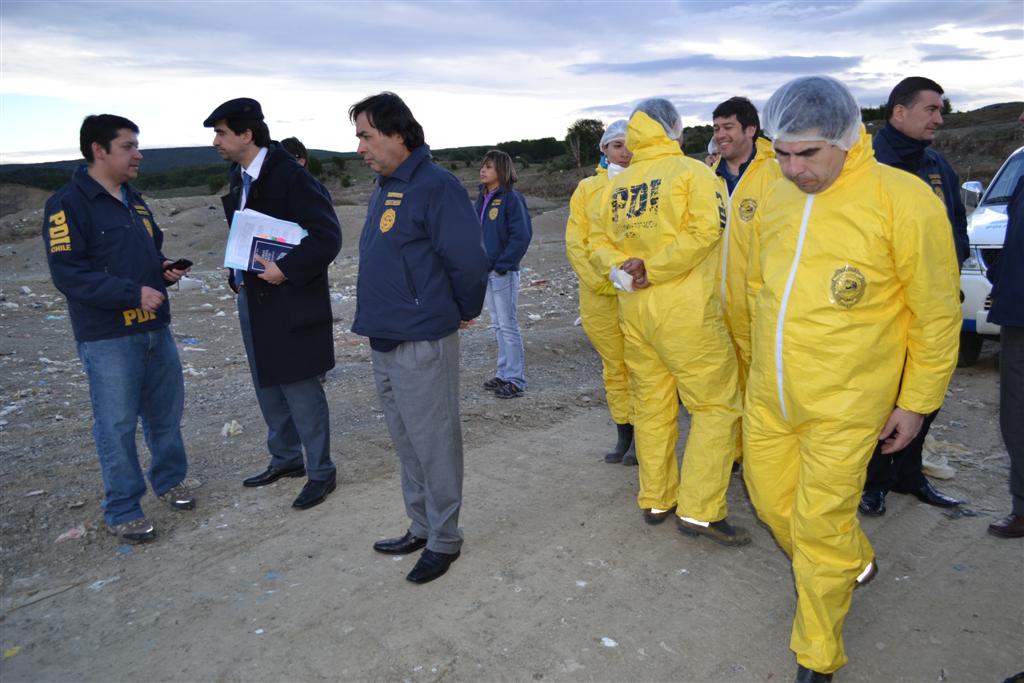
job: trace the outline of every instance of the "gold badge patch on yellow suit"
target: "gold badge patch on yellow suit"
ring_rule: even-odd
[[[831,278],[830,289],[830,301],[845,308],[851,308],[863,299],[866,287],[866,277],[856,268],[848,265],[836,270]]]
[[[748,198],[741,201],[739,205],[739,217],[745,222],[749,222],[753,218],[757,208],[757,200],[750,198]]]
[[[379,228],[382,233],[387,233],[394,225],[396,218],[396,211],[392,208],[388,208],[381,215],[379,223]]]

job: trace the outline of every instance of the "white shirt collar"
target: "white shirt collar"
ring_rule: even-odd
[[[267,148],[260,148],[256,156],[247,168],[243,168],[243,172],[245,173],[255,182],[258,177],[267,154]],[[245,190],[243,184],[243,189],[240,197],[239,208],[244,209],[247,203],[248,194]]]
[[[242,168],[252,179],[254,181],[258,178],[264,161],[267,155],[268,149],[261,147],[256,156],[247,168]]]

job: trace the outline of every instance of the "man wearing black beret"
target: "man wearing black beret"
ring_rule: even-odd
[[[247,487],[265,486],[283,477],[309,476],[307,482],[292,506],[302,510],[321,503],[336,487],[336,468],[330,457],[329,410],[322,382],[323,375],[334,366],[333,322],[326,269],[340,251],[341,240],[340,226],[327,191],[277,143],[272,141],[259,102],[249,98],[237,98],[218,106],[203,124],[215,130],[214,145],[221,157],[232,162],[228,193],[221,199],[229,226],[236,210],[248,209],[296,223],[309,233],[301,242],[276,261],[262,261],[264,272],[229,270],[229,286],[237,292],[240,327],[260,408],[268,428],[267,446],[272,459],[265,471],[242,482]]]

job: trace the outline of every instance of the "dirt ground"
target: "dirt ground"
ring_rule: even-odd
[[[462,334],[462,403],[466,453],[463,555],[443,579],[422,587],[403,580],[416,557],[394,558],[372,552],[373,541],[406,530],[396,462],[374,391],[366,341],[348,332],[353,313],[357,238],[364,208],[341,206],[344,247],[330,274],[336,309],[337,367],[326,378],[340,488],[323,505],[301,513],[289,507],[303,482],[289,479],[260,489],[244,489],[241,480],[266,466],[265,433],[251,389],[232,296],[219,269],[225,227],[216,197],[157,199],[151,205],[167,236],[166,254],[192,258],[198,288],[172,293],[173,327],[185,368],[186,410],[183,427],[199,503],[195,512],[174,513],[148,494],[142,504],[159,529],[157,543],[125,547],[102,530],[100,475],[91,436],[87,384],[76,355],[64,301],[49,282],[39,238],[0,245],[0,514],[0,674],[4,681],[242,681],[385,680],[788,681],[796,668],[787,644],[795,597],[787,559],[755,518],[739,477],[730,490],[731,518],[753,532],[751,545],[733,550],[677,534],[672,524],[646,526],[636,506],[636,470],[600,461],[615,434],[603,398],[598,360],[576,321],[575,279],[564,258],[564,206],[535,217],[535,240],[526,259],[520,305],[530,386],[525,398],[501,402],[478,386],[493,374],[494,344],[484,320]],[[998,433],[998,345],[988,344],[977,367],[957,371],[933,434],[956,474],[939,488],[970,500],[959,516],[893,494],[885,517],[862,520],[879,556],[881,572],[869,588],[857,592],[844,630],[850,661],[836,681],[1000,681],[1024,668],[1024,543],[987,536],[986,524],[1009,511],[1008,460]],[[3,217],[4,225],[42,223],[38,208]],[[222,437],[222,427],[235,419],[242,434]],[[81,538],[55,542],[75,526],[85,531]]]

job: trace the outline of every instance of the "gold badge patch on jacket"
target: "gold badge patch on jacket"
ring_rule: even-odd
[[[492,207],[488,212],[488,218],[493,221],[497,218],[499,211],[498,207]]]
[[[750,198],[746,198],[741,201],[738,208],[739,217],[745,222],[749,222],[753,218],[757,208],[757,200]]]
[[[387,233],[394,225],[396,218],[396,211],[392,208],[387,208],[382,214],[379,221],[379,228],[382,233]]]
[[[831,278],[830,289],[830,302],[846,308],[851,308],[863,299],[866,287],[866,280],[864,276],[857,268],[848,265],[836,270]]]

